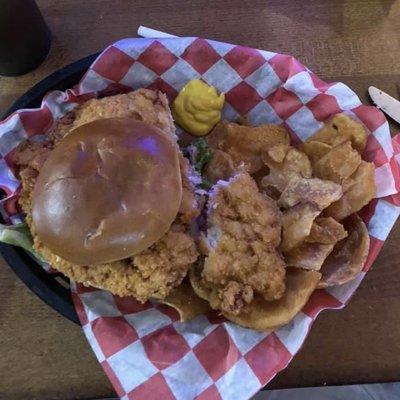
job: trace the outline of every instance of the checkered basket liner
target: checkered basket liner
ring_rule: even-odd
[[[10,224],[21,219],[16,206],[20,185],[15,176],[11,159],[17,145],[31,136],[42,134],[58,119],[83,101],[100,94],[124,92],[143,87],[161,90],[172,100],[188,80],[200,78],[227,95],[222,118],[232,120],[245,115],[251,124],[273,123],[282,124],[290,131],[294,143],[300,143],[319,129],[326,120],[336,113],[345,112],[362,121],[371,132],[363,158],[376,164],[377,197],[361,211],[360,215],[368,226],[371,242],[370,252],[363,270],[355,280],[342,286],[315,291],[306,305],[291,323],[273,332],[258,332],[243,328],[214,316],[200,316],[188,323],[180,323],[176,311],[164,305],[152,303],[141,304],[129,297],[121,298],[106,291],[74,285],[72,296],[85,334],[95,354],[121,399],[174,399],[185,400],[248,399],[270,381],[280,371],[286,367],[303,343],[315,318],[323,309],[338,309],[344,306],[356,289],[381,249],[400,212],[399,177],[400,137],[391,138],[388,124],[384,116],[377,108],[363,105],[353,91],[342,83],[326,83],[291,56],[193,37],[164,39],[127,39],[119,41],[105,49],[92,65],[77,86],[64,92],[54,91],[46,95],[39,109],[19,110],[0,123],[0,186],[6,194],[0,205],[3,216]]]

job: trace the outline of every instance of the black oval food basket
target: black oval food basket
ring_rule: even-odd
[[[79,324],[79,320],[75,311],[70,294],[68,279],[59,274],[49,274],[38,264],[21,248],[6,244],[0,242],[0,252],[5,260],[21,280],[39,297],[51,307],[64,316],[75,323]],[[1,120],[5,118],[16,110],[27,108],[34,108],[39,107],[44,96],[48,92],[52,90],[65,90],[74,86],[81,78],[98,55],[99,54],[93,54],[77,61],[55,72],[37,84],[22,96],[1,116]]]

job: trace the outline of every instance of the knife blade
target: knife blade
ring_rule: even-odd
[[[381,90],[371,85],[368,90],[370,96],[375,105],[397,122],[400,123],[400,101],[399,101]]]

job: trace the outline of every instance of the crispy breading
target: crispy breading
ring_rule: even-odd
[[[260,193],[254,180],[246,173],[239,173],[227,182],[220,181],[212,190],[208,205],[208,231],[205,240],[208,245],[208,254],[205,259],[202,275],[205,285],[212,287],[218,292],[219,301],[213,303],[212,306],[226,312],[235,314],[246,310],[246,306],[253,297],[253,292],[259,293],[267,300],[279,299],[283,295],[285,288],[285,264],[277,248],[280,243],[281,226],[280,221],[280,213],[274,201]]]
[[[155,125],[162,129],[173,138],[175,138],[173,125],[165,95],[143,89],[131,93],[90,101],[78,107],[66,120],[59,122],[53,129],[48,141],[38,144],[30,141],[20,149],[15,158],[15,163],[21,167],[19,173],[22,185],[19,203],[26,216],[26,220],[34,237],[34,247],[51,265],[74,281],[92,285],[109,290],[113,293],[123,296],[131,295],[143,302],[153,297],[162,299],[167,296],[173,288],[179,285],[193,262],[197,260],[198,254],[194,241],[188,233],[190,222],[200,214],[200,206],[194,192],[194,187],[191,181],[192,168],[181,154],[180,163],[183,191],[181,206],[175,222],[167,234],[145,251],[129,259],[107,264],[92,266],[79,266],[65,260],[54,254],[40,242],[34,231],[31,215],[33,188],[41,167],[55,143],[68,133],[69,129],[102,117],[129,117],[136,118]],[[59,127],[59,134],[55,133]]]
[[[178,286],[186,275],[189,266],[196,261],[198,254],[194,242],[191,237],[184,232],[184,226],[174,225],[163,238],[146,250],[132,258],[110,263],[98,265],[80,266],[67,261],[59,257],[42,245],[35,235],[34,240],[34,249],[56,269],[74,281],[100,288],[104,288],[119,296],[133,296],[140,301],[144,302],[150,298],[165,298],[174,287]]]
[[[37,171],[41,168],[54,146],[54,141],[48,140],[41,142],[34,142],[29,140],[21,144],[13,159],[14,163],[21,166],[28,166]]]
[[[73,128],[95,120],[103,118],[113,118],[117,117],[126,118],[131,118],[144,121],[157,127],[169,134],[175,136],[175,129],[170,111],[168,105],[168,101],[166,95],[160,92],[147,89],[140,89],[126,94],[116,95],[99,99],[92,99],[86,102],[75,110],[75,118],[71,128]]]
[[[187,158],[185,158],[180,152],[179,157],[180,168],[182,181],[182,198],[180,207],[179,212],[179,216],[180,220],[184,223],[189,223],[193,220],[199,216],[201,207],[198,198],[195,194],[194,189],[193,179],[191,178],[194,172]]]
[[[219,299],[221,303],[220,309],[225,311],[231,313],[235,314],[239,312],[247,309],[249,304],[251,303],[254,297],[253,289],[250,285],[237,282],[238,281],[229,281],[227,285],[220,290],[219,295]]]
[[[66,135],[72,129],[95,120],[103,118],[131,118],[149,123],[159,128],[173,137],[175,137],[175,130],[166,95],[160,92],[147,89],[139,89],[128,93],[116,95],[99,99],[91,99],[79,105],[72,111],[56,122],[49,132],[49,137],[56,142]]]

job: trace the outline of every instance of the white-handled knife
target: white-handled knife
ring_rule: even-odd
[[[375,105],[397,122],[400,123],[400,101],[399,101],[381,90],[371,85],[368,90],[370,96]]]

